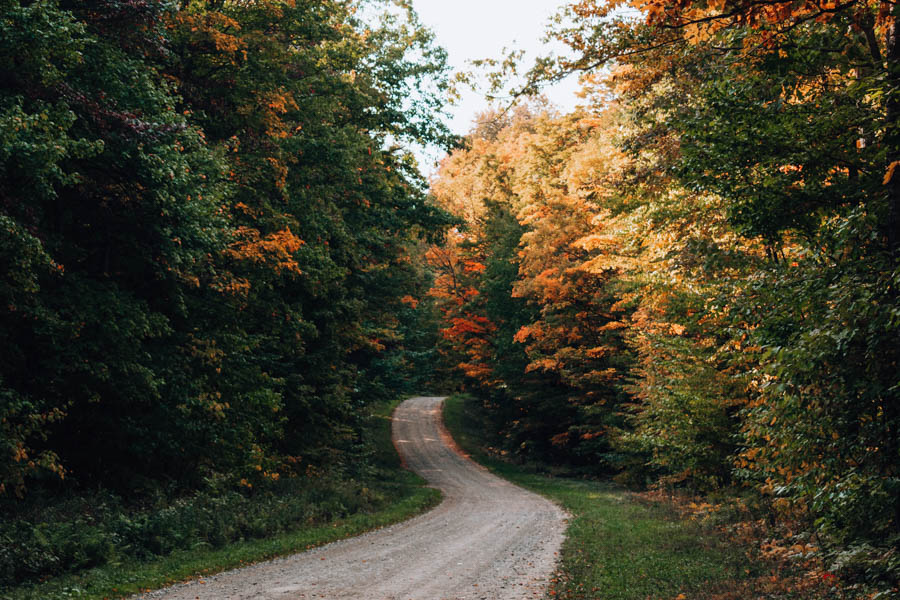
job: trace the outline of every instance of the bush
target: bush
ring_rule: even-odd
[[[242,540],[263,538],[362,512],[371,512],[384,504],[390,495],[387,491],[373,490],[364,483],[322,477],[314,479],[286,479],[261,492],[204,491],[190,497],[158,502],[159,506],[141,511],[126,507],[121,499],[106,493],[70,499],[32,514],[29,518],[0,522],[0,587],[5,588],[127,559],[145,560],[167,555],[176,550],[204,546],[219,547]]]

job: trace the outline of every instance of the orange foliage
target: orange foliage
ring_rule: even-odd
[[[895,19],[892,13],[894,2],[887,0],[849,0],[845,2],[815,0],[785,1],[751,0],[690,0],[683,2],[672,2],[668,0],[632,0],[630,4],[645,14],[647,23],[679,30],[683,39],[692,44],[705,42],[722,29],[733,27],[748,27],[756,31],[755,35],[744,38],[744,52],[762,49],[776,49],[780,41],[780,35],[803,23],[813,21],[820,23],[831,21],[838,13],[845,12],[851,15],[860,30],[882,29],[882,38],[889,28],[893,28]],[[870,22],[868,15],[876,14],[875,22]],[[581,4],[589,5],[594,3],[586,1]]]
[[[214,47],[219,56],[225,57],[231,64],[237,64],[237,60],[243,56],[243,52],[246,48],[246,42],[237,35],[241,28],[240,24],[234,19],[220,12],[206,11],[199,13],[192,13],[185,11],[179,11],[174,18],[174,24],[183,32],[187,33],[192,43],[198,46],[210,46]]]
[[[474,315],[468,315],[465,317],[455,317],[451,318],[451,326],[442,330],[444,337],[452,339],[458,338],[463,339],[467,334],[478,335],[484,335],[494,330],[495,326],[485,317]]]
[[[291,122],[282,120],[282,116],[292,110],[297,110],[299,106],[291,93],[283,89],[273,91],[259,92],[257,96],[257,109],[261,111],[262,119],[267,135],[277,138],[285,138],[295,133],[296,129]]]
[[[269,266],[278,272],[288,272],[298,275],[303,273],[293,255],[306,243],[291,232],[289,227],[262,237],[257,229],[246,227],[242,227],[237,230],[239,240],[231,244],[224,254],[230,258],[239,261]]]
[[[464,270],[468,273],[478,273],[482,272],[486,269],[485,265],[477,261],[473,260],[465,260],[464,263]]]
[[[512,115],[483,114],[467,149],[456,151],[444,160],[431,186],[441,204],[466,219],[468,228],[442,249],[430,252],[430,261],[439,271],[431,295],[447,300],[440,304],[448,325],[443,334],[462,353],[469,355],[465,372],[485,381],[489,368],[476,368],[475,354],[490,367],[491,334],[497,327],[484,329],[480,313],[478,276],[484,272],[491,257],[482,255],[484,217],[493,205],[504,205],[525,229],[518,250],[519,277],[513,284],[512,297],[540,307],[541,319],[520,327],[511,340],[524,345],[530,361],[525,370],[560,377],[572,387],[591,386],[605,378],[607,353],[598,350],[597,336],[617,336],[616,327],[603,328],[611,320],[613,299],[598,291],[610,274],[585,268],[603,249],[582,241],[596,234],[599,209],[595,198],[607,195],[606,187],[616,185],[627,163],[621,153],[612,146],[604,130],[610,123],[608,115],[577,114],[561,117],[524,107]],[[471,338],[489,342],[474,345]]]

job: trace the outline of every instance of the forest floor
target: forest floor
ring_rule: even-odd
[[[407,465],[441,491],[445,500],[435,509],[409,521],[293,556],[259,564],[147,594],[141,598],[170,600],[309,599],[353,598],[360,600],[410,599],[417,600],[518,600],[544,597],[554,571],[566,524],[566,514],[554,503],[499,478],[458,453],[441,423],[441,398],[418,398],[409,399],[398,407],[393,420],[394,441]]]

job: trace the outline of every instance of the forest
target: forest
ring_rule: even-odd
[[[220,543],[270,527],[265,521],[234,532],[227,515],[245,519],[248,498],[258,503],[281,488],[363,504],[372,467],[367,408],[416,386],[411,368],[428,358],[430,346],[410,302],[430,286],[420,256],[455,219],[428,201],[424,181],[404,146],[409,140],[446,145],[451,136],[439,118],[447,61],[408,7],[387,2],[295,1],[264,2],[123,0],[1,1],[0,8],[0,470],[0,585],[38,579],[127,557],[160,554],[196,543]],[[307,518],[302,505],[282,520]],[[336,481],[337,492],[320,481]]]
[[[446,55],[406,0],[0,0],[0,589],[122,559],[162,555],[181,547],[266,535],[310,516],[308,505],[284,507],[286,494],[325,507],[323,516],[365,509],[378,476],[371,436],[373,410],[404,394],[464,390],[480,400],[497,456],[560,466],[582,477],[609,478],[636,489],[661,487],[752,504],[772,522],[790,523],[789,542],[814,552],[847,585],[896,591],[900,585],[900,146],[900,5],[886,0],[576,0],[564,7],[546,33],[569,50],[525,67],[514,55],[492,61],[495,93],[511,99],[483,112],[466,138],[454,137],[441,116],[453,89]],[[582,106],[564,114],[540,97],[540,89],[573,73],[582,78]],[[414,143],[449,151],[428,182],[410,149]],[[263,509],[256,523],[236,524],[253,506],[281,508]]]
[[[790,521],[795,545],[813,544],[837,573],[851,581],[878,580],[896,586],[900,569],[900,213],[900,61],[897,5],[888,2],[640,1],[631,3],[585,0],[569,4],[548,33],[571,50],[570,55],[538,61],[515,93],[526,94],[569,73],[581,73],[585,97],[583,108],[564,115],[538,101],[483,114],[464,146],[446,157],[431,185],[437,203],[467,221],[427,254],[437,276],[431,293],[443,318],[440,352],[478,394],[491,421],[497,452],[561,464],[635,485],[664,485],[706,494],[728,492],[764,507],[769,519]]]

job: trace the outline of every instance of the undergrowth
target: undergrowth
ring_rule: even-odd
[[[435,505],[439,495],[411,472],[402,469],[390,439],[390,413],[396,403],[381,407],[372,419],[373,457],[365,478],[344,478],[333,475],[281,480],[264,491],[251,494],[231,489],[208,489],[193,495],[139,511],[130,510],[123,500],[108,492],[70,498],[26,517],[0,523],[0,598],[5,600],[118,597],[175,581],[302,550],[401,520]]]

